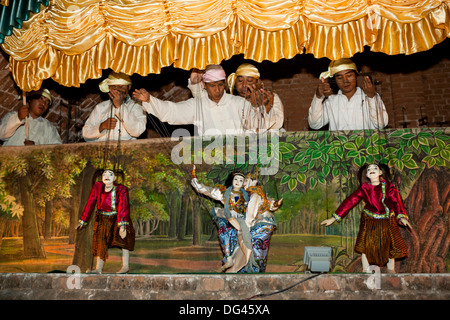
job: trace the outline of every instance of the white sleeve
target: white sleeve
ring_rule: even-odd
[[[147,117],[140,105],[135,103],[130,103],[123,115],[120,115],[122,119],[122,124],[129,135],[136,138],[140,136],[146,129]]]
[[[194,98],[198,98],[207,97],[207,91],[202,87],[201,82],[200,82],[196,84],[192,84],[191,80],[189,78],[188,81],[188,89],[190,89],[191,93]]]
[[[329,121],[326,112],[324,112],[324,105],[323,107],[324,99],[322,98],[318,98],[314,93],[314,97],[311,103],[311,105],[309,109],[308,120],[309,126],[313,129],[319,129],[326,125]]]
[[[284,119],[284,107],[281,100],[278,95],[274,93],[274,99],[273,106],[267,115],[267,112],[266,115],[266,119],[268,119],[267,123],[266,124],[266,129],[275,130],[281,129],[283,125]]]
[[[185,101],[178,102],[164,101],[154,97],[150,95],[150,102],[143,102],[142,105],[145,111],[157,117],[160,121],[175,125],[189,124],[193,124],[195,120],[195,98],[192,98]]]
[[[191,180],[191,184],[197,192],[205,195],[215,200],[220,201],[224,204],[224,198],[222,193],[219,188],[216,188],[210,187],[200,183],[196,177]]]
[[[93,141],[105,135],[108,131],[109,130],[105,130],[102,132],[99,131],[100,125],[102,121],[102,115],[100,109],[100,105],[102,104],[100,104],[95,107],[89,116],[83,127],[82,132],[83,137],[87,141]]]
[[[19,127],[25,123],[25,118],[24,120],[20,120],[17,112],[8,112],[1,121],[0,124],[0,140],[2,140],[9,139],[16,131]]]
[[[376,93],[374,97],[372,98],[367,98],[369,110],[370,120],[375,128],[377,128],[381,129],[387,126],[388,122],[388,115],[384,104],[380,96]]]
[[[55,126],[49,122],[48,123],[48,127],[46,139],[46,144],[62,144],[62,141],[60,136]]]

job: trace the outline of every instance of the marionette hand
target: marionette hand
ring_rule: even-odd
[[[20,121],[24,120],[27,116],[28,118],[29,112],[29,106],[27,105],[23,105],[19,107],[18,112],[18,117]]]
[[[334,223],[337,220],[333,217],[332,217],[328,219],[327,219],[323,221],[322,221],[320,225],[325,225],[327,227]]]
[[[150,102],[150,95],[148,91],[144,89],[136,89],[133,93],[132,95],[134,99],[144,102]]]
[[[101,123],[99,127],[99,131],[101,132],[105,130],[110,130],[114,129],[116,125],[118,120],[114,118],[108,118],[108,119]]]
[[[190,77],[191,84],[197,84],[201,82],[202,81],[202,77],[205,71],[194,68],[191,72]]]
[[[400,218],[399,222],[404,226],[411,230],[412,230],[412,227],[410,223],[407,219],[403,218]]]
[[[78,230],[78,229],[82,229],[84,225],[80,222],[79,221],[75,229]]]
[[[322,78],[320,81],[316,90],[316,97],[320,99],[320,98],[324,97],[322,96],[329,97],[333,93],[331,89],[330,84],[326,80]]]
[[[362,88],[365,93],[369,98],[373,98],[375,95],[375,90],[374,86],[372,82],[368,76],[364,76],[363,81],[363,88]]]
[[[283,198],[279,200],[274,202],[273,206],[277,209],[281,207],[283,200]]]
[[[119,232],[120,237],[123,239],[126,237],[127,233],[126,228],[125,226],[121,226]]]

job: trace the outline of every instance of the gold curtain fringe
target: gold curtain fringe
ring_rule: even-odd
[[[44,79],[51,78],[62,85],[78,87],[87,80],[102,77],[102,69],[110,69],[130,75],[136,73],[144,76],[151,73],[160,73],[162,67],[173,65],[181,69],[202,68],[211,63],[219,63],[237,54],[244,54],[245,58],[260,62],[266,60],[275,62],[281,59],[289,59],[298,54],[311,53],[317,58],[326,57],[332,60],[351,56],[369,46],[372,51],[383,52],[390,55],[411,54],[429,49],[450,36],[450,10],[447,2],[430,2],[427,8],[421,11],[416,7],[409,15],[395,7],[390,15],[397,17],[403,15],[412,22],[404,23],[386,17],[386,7],[377,14],[373,10],[357,19],[342,23],[333,22],[337,15],[327,17],[329,23],[318,23],[310,19],[317,8],[307,5],[317,1],[323,6],[327,4],[323,0],[307,1],[302,9],[299,1],[270,0],[281,7],[283,3],[288,3],[272,21],[267,20],[266,30],[260,26],[264,21],[255,9],[258,1],[207,1],[215,4],[210,11],[217,13],[208,29],[208,21],[203,21],[203,28],[197,20],[197,30],[182,19],[179,26],[161,18],[182,12],[181,2],[167,2],[164,8],[153,3],[147,4],[160,13],[151,16],[151,22],[141,22],[145,9],[138,13],[136,19],[139,29],[124,29],[131,16],[127,14],[115,19],[124,6],[108,2],[99,7],[97,1],[85,0],[85,7],[76,8],[72,11],[80,15],[77,21],[70,20],[71,16],[62,10],[51,9],[36,14],[11,36],[6,38],[3,48],[10,56],[10,69],[17,84],[24,91],[38,90]],[[70,32],[50,17],[57,14],[70,22]],[[340,20],[344,21],[357,13],[352,8],[347,15],[340,12]],[[285,14],[286,10],[293,7],[297,8],[298,18],[293,13]],[[195,2],[197,12],[201,11],[201,4],[205,0]],[[418,20],[418,14],[426,12],[425,16]],[[280,25],[277,30],[273,21]],[[184,13],[184,17],[195,18]],[[282,17],[286,14],[284,24]]]

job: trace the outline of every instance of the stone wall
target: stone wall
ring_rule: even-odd
[[[364,274],[221,274],[175,275],[136,274],[118,275],[113,274],[91,275],[87,274],[75,275],[51,273],[44,274],[34,273],[0,273],[0,299],[5,300],[140,300],[245,300],[257,300],[261,299],[274,300],[435,300],[450,300],[450,274],[381,274],[378,286],[371,289],[370,280],[372,276]],[[80,288],[69,289],[68,285],[75,286],[77,282],[71,280],[78,277]]]

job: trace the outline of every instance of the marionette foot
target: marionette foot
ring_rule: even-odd
[[[230,256],[227,260],[227,262],[222,266],[220,270],[223,272],[224,272],[228,269],[231,268],[234,264],[234,262],[232,258]]]
[[[395,273],[395,259],[392,259],[390,258],[387,264],[387,269],[388,273]]]
[[[103,260],[99,257],[97,257],[97,265],[95,270],[92,270],[87,273],[92,274],[102,274],[103,264],[104,266],[104,260]]]
[[[122,249],[122,268],[116,273],[119,274],[123,274],[128,273],[129,269],[129,250],[125,249]]]
[[[366,255],[364,254],[361,255],[362,268],[364,273],[373,273],[370,270],[370,266]]]
[[[124,266],[115,274],[125,274],[129,272],[129,268],[128,266]]]

